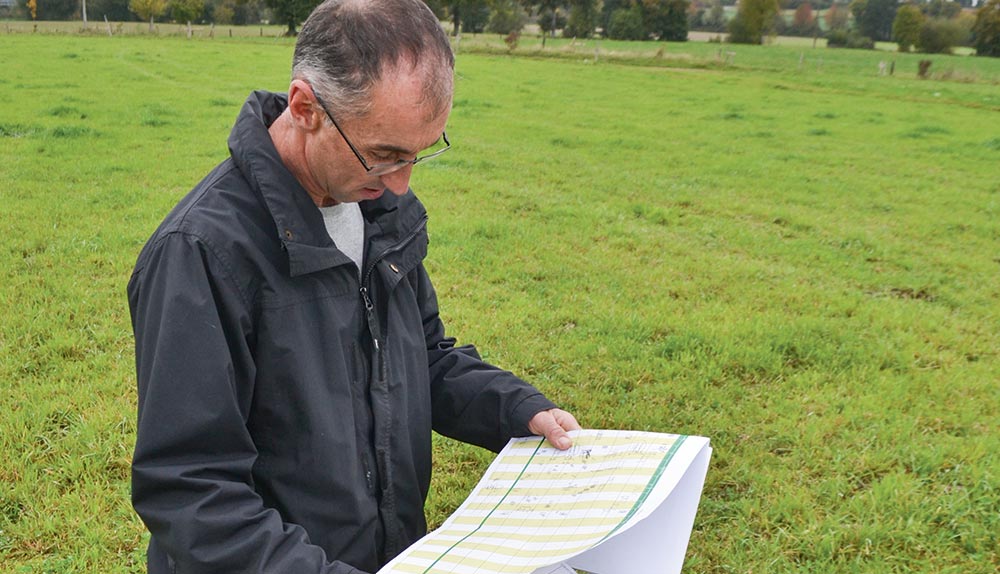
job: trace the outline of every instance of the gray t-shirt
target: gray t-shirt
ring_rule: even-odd
[[[342,203],[332,206],[319,208],[322,214],[327,232],[337,247],[339,249],[356,263],[360,277],[363,260],[364,240],[364,225],[362,213],[357,203]]]

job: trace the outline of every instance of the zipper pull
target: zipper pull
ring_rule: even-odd
[[[373,344],[376,350],[380,350],[379,331],[374,311],[374,306],[368,295],[368,291],[366,287],[362,286],[360,292],[362,296],[366,311],[369,330],[373,340]]]

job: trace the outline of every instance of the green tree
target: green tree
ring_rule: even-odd
[[[540,29],[546,34],[543,37],[543,45],[544,47],[545,36],[550,36],[555,37],[557,31],[565,27],[567,21],[565,12],[563,8],[559,7],[554,9],[546,8],[542,8],[538,15],[538,22]]]
[[[489,18],[490,10],[486,0],[448,0],[447,5],[447,11],[450,16],[453,25],[452,36],[458,36],[460,32],[478,33],[484,30]]]
[[[192,21],[197,20],[204,10],[204,0],[171,0],[170,7],[171,16],[176,21],[189,23]]]
[[[736,16],[730,21],[729,28],[730,32],[729,41],[734,43],[753,44],[760,44],[773,26],[775,17],[779,10],[778,0],[741,0]]]
[[[973,31],[977,56],[1000,57],[1000,0],[988,0],[977,12]]]
[[[958,16],[962,8],[959,3],[949,0],[931,0],[923,5],[923,10],[926,15],[931,18],[935,18],[950,19]]]
[[[130,21],[135,19],[135,17],[129,8],[129,0],[87,0],[87,7],[88,15],[91,20],[102,20],[106,16],[111,21]]]
[[[855,17],[856,25],[862,36],[866,36],[876,41],[890,41],[892,34],[892,27],[898,5],[897,0],[854,0],[851,5],[851,11]]]
[[[297,26],[305,20],[311,12],[322,0],[265,0],[266,5],[272,10],[273,16],[276,23],[287,25],[286,36],[293,36],[297,35]]]
[[[950,54],[953,47],[960,44],[964,35],[964,31],[959,23],[955,20],[933,18],[928,20],[921,28],[916,44],[918,50],[925,53],[939,53]]]
[[[899,52],[909,52],[919,39],[921,28],[925,25],[926,18],[917,6],[911,4],[907,4],[899,8],[895,19],[893,23],[893,39],[898,45]]]
[[[486,30],[490,32],[506,35],[513,33],[519,34],[528,20],[528,16],[521,4],[514,0],[492,0],[491,3],[492,12],[487,23]]]
[[[154,32],[154,19],[163,15],[167,7],[167,0],[129,0],[129,9],[134,13],[142,20],[149,20],[149,32]]]
[[[600,13],[597,0],[570,0],[570,11],[566,27],[564,29],[564,36],[584,38],[588,38],[592,36],[596,28],[599,21]]]
[[[204,0],[171,0],[170,7],[171,15],[176,22],[187,24],[187,37],[191,39],[192,33],[191,21],[199,18],[203,13],[205,6]]]
[[[32,5],[36,6],[36,19],[41,20],[69,20],[74,19],[77,14],[79,4],[79,0],[36,0],[36,3],[28,4],[29,10]]]
[[[565,2],[562,0],[522,0],[527,9],[533,9],[537,10],[539,27],[544,32],[554,37],[556,31],[565,25],[565,12],[564,8]]]
[[[642,14],[637,5],[630,8],[618,8],[612,13],[605,33],[609,38],[617,40],[643,40],[647,38],[645,27]]]
[[[688,33],[688,21],[687,12],[690,4],[689,0],[640,0],[639,4],[642,10],[644,23],[647,31],[663,41],[686,41]]]

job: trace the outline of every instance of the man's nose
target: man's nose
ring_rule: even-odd
[[[405,194],[408,189],[408,185],[412,172],[413,165],[408,165],[400,169],[389,174],[383,175],[380,179],[383,186],[395,195],[400,196]]]

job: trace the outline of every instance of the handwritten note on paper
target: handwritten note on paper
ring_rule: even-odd
[[[572,571],[570,566],[598,574],[630,574],[678,572],[689,537],[711,451],[707,438],[644,432],[587,430],[573,433],[574,447],[561,452],[537,437],[512,440],[496,458],[469,497],[440,528],[421,539],[380,570],[378,574],[537,574]]]

